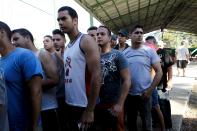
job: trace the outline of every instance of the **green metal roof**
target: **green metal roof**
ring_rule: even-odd
[[[186,32],[197,34],[197,0],[74,0],[84,8],[102,23],[110,28],[113,32],[117,32],[121,28],[128,30],[133,26],[139,24],[143,26],[145,33],[156,30],[161,29],[171,29]]]

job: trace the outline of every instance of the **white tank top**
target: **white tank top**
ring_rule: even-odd
[[[85,71],[86,63],[85,56],[81,49],[80,48],[80,42],[83,35],[81,32],[78,37],[74,42],[75,43],[69,43],[64,53],[64,60],[65,78],[65,102],[70,105],[75,106],[82,107],[86,107],[87,105],[87,100],[85,84]]]

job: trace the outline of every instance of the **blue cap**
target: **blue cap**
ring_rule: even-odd
[[[117,40],[117,37],[114,33],[111,37],[112,40]]]
[[[127,31],[122,29],[118,31],[118,34],[120,34],[124,36],[125,37],[129,36],[128,35]]]

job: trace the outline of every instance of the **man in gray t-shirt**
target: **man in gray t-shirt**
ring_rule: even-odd
[[[4,78],[4,74],[2,69],[0,67],[0,131],[9,131],[8,125],[7,110],[7,98],[5,85]]]
[[[123,112],[124,102],[128,93],[129,89],[131,85],[129,69],[128,68],[128,64],[124,56],[119,51],[112,49],[110,45],[111,37],[111,32],[108,28],[104,26],[100,26],[97,30],[97,35],[98,43],[101,48],[101,71],[102,77],[101,82],[100,95],[99,93],[100,102],[97,104],[95,112],[95,125],[99,127],[100,129],[104,131],[108,129],[109,130],[124,130],[124,118],[123,120],[124,115]]]
[[[128,64],[124,56],[118,51],[114,49],[113,49],[109,52],[101,55],[101,65],[102,79],[102,83],[100,91],[100,104],[112,103],[116,103],[118,101],[121,91],[121,84],[122,84],[121,80],[121,76],[120,71],[128,68]]]
[[[152,130],[151,109],[151,96],[152,92],[156,87],[160,81],[160,80],[162,76],[162,71],[160,63],[160,59],[156,52],[147,46],[143,46],[143,31],[142,27],[138,25],[133,28],[130,32],[131,40],[132,44],[131,48],[128,48],[122,52],[128,61],[130,70],[132,75],[131,81],[132,83],[132,87],[129,92],[129,94],[126,101],[126,109],[128,128],[129,131],[137,130],[137,126],[136,124],[138,112],[140,112],[141,117],[142,121],[142,126],[143,130],[150,131]],[[155,75],[153,81],[151,78],[151,72],[152,68],[155,72]]]

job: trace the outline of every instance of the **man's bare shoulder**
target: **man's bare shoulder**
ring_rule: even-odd
[[[81,40],[81,42],[85,43],[89,42],[93,42],[92,41],[96,43],[94,39],[90,36],[88,34],[84,34]]]
[[[96,42],[92,37],[86,34],[84,34],[84,36],[82,37],[82,39],[81,39],[81,47],[82,47],[82,49],[84,49],[85,50],[86,48],[98,48],[98,45]],[[84,49],[85,48],[85,49]]]
[[[40,60],[43,62],[46,61],[44,62],[46,62],[52,59],[50,53],[47,51],[43,49],[42,48],[39,52],[39,56],[38,54]],[[45,63],[43,63],[43,64],[44,64]]]

